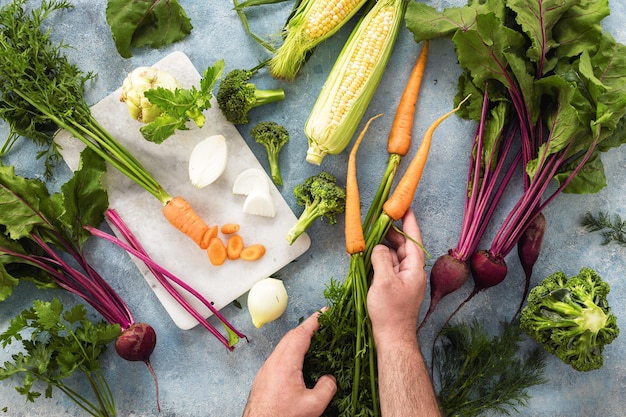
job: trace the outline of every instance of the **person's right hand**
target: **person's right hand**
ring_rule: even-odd
[[[369,315],[371,320],[374,336],[377,342],[385,340],[394,341],[405,340],[416,341],[416,327],[420,309],[424,297],[426,286],[425,256],[421,247],[411,240],[391,228],[387,236],[391,248],[382,244],[375,247],[372,252],[371,259],[374,272],[373,281],[369,290],[367,299]],[[402,231],[421,245],[422,237],[414,213],[409,209],[402,218]]]

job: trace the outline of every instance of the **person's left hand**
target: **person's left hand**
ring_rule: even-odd
[[[335,378],[330,375],[322,376],[311,390],[305,386],[302,369],[305,355],[310,345],[311,339],[315,331],[319,328],[318,317],[319,313],[315,313],[297,327],[289,331],[283,338],[258,372],[253,383],[249,398],[243,414],[244,417],[320,417],[333,397],[337,389]]]

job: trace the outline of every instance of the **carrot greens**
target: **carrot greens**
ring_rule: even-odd
[[[47,178],[51,175],[54,162],[60,160],[60,151],[52,135],[57,129],[64,129],[161,201],[165,202],[169,196],[158,183],[135,158],[95,120],[83,95],[85,84],[94,77],[93,73],[83,73],[61,53],[68,45],[62,42],[55,45],[50,38],[50,32],[42,29],[43,22],[51,13],[72,8],[70,2],[51,0],[42,2],[40,6],[30,11],[24,10],[25,0],[15,0],[0,9],[0,31],[4,35],[0,40],[0,60],[4,63],[0,68],[0,115],[9,125],[11,139],[21,136],[32,140],[43,148],[39,156],[45,157]]]

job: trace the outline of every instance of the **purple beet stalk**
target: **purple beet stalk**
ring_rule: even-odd
[[[126,242],[96,228],[87,226],[86,229],[94,235],[107,240],[117,245],[142,261],[148,268],[157,280],[179,304],[213,335],[217,337],[220,342],[231,351],[235,348],[226,337],[221,333],[210,323],[195,309],[189,303],[175,288],[170,282],[171,281],[178,285],[196,298],[211,311],[224,326],[233,334],[248,341],[247,336],[237,330],[212,304],[196,290],[181,279],[151,259],[134,235],[123,221],[117,212],[113,209],[108,209],[105,214],[107,219],[122,235],[127,242]]]

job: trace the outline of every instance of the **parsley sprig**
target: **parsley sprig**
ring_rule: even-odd
[[[79,304],[64,311],[64,305],[55,297],[52,301],[35,300],[31,309],[23,311],[11,321],[7,330],[0,335],[0,343],[4,349],[13,342],[21,342],[23,350],[11,356],[12,361],[6,361],[0,368],[0,381],[19,375],[23,376],[22,384],[16,387],[17,391],[26,397],[28,401],[33,402],[42,395],[36,383],[43,383],[45,387],[43,391],[46,398],[50,398],[55,388],[61,391],[90,415],[98,417],[106,417],[115,416],[115,407],[113,395],[100,366],[100,357],[107,350],[107,345],[121,334],[120,326],[103,322],[93,322],[88,319],[86,306]],[[81,380],[68,378],[76,372],[82,374],[92,391],[93,398],[86,397],[78,387],[84,386]],[[75,386],[68,385],[71,380]]]

